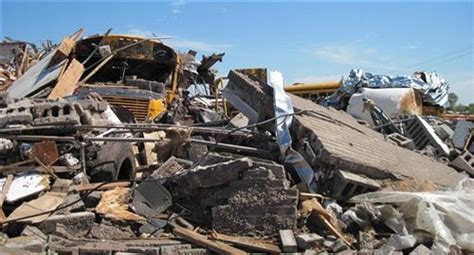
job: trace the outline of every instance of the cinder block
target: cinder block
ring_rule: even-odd
[[[454,133],[454,131],[446,124],[442,124],[434,127],[435,132],[438,136],[440,139],[445,140],[452,137]]]
[[[163,255],[171,255],[178,254],[176,253],[180,250],[185,250],[190,249],[192,248],[190,244],[181,244],[177,245],[172,245],[162,246],[160,250],[160,254]]]
[[[424,119],[419,116],[415,116],[415,117],[407,121],[406,130],[410,137],[412,139],[416,149],[420,150],[424,149],[427,145],[433,146],[436,150],[437,154],[441,156],[445,155],[449,155],[450,152],[449,149],[438,136],[433,129]]]
[[[80,117],[76,111],[75,105],[65,102],[59,101],[61,102],[55,102],[38,104],[33,110],[35,117],[33,124],[37,126],[46,125],[75,125],[80,124]]]
[[[297,245],[296,240],[294,234],[292,230],[280,230],[279,233],[281,244],[282,252],[288,253],[297,252]]]
[[[253,123],[264,120],[273,115],[273,88],[267,84],[263,82],[251,79],[250,77],[239,72],[231,70],[228,75],[229,81],[224,90],[223,93],[227,100],[249,118],[250,123]]]
[[[296,240],[298,247],[302,249],[306,249],[310,247],[311,245],[316,244],[321,244],[325,241],[324,237],[317,235],[319,234],[311,233],[305,233],[307,234],[302,234],[296,235]]]
[[[410,139],[397,133],[394,133],[387,135],[387,139],[388,139],[396,144],[396,145],[407,149],[414,150],[415,148],[413,141]]]
[[[332,196],[336,198],[349,198],[355,195],[364,193],[378,190],[380,188],[380,184],[376,181],[363,176],[347,172],[342,170],[338,170],[335,174],[333,184],[332,192]]]
[[[208,250],[203,248],[194,248],[192,249],[185,249],[179,250],[177,251],[177,255],[204,255],[209,254]]]
[[[474,158],[472,154],[468,151],[464,151],[461,155],[459,155],[456,159],[451,162],[451,165],[460,170],[465,171],[472,176],[474,176]]]

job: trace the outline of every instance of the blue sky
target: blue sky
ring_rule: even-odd
[[[249,2],[192,2],[186,1],[164,2],[53,2],[17,2],[2,0],[2,23],[0,35],[38,43],[46,38],[57,42],[80,27],[85,27],[87,35],[104,32],[110,27],[114,33],[129,33],[147,36],[171,36],[165,42],[182,50],[195,49],[200,55],[215,52],[227,52],[223,62],[216,65],[221,75],[226,75],[229,69],[247,67],[265,67],[282,71],[286,83],[334,80],[347,75],[352,68],[360,68],[374,73],[397,74],[410,74],[417,70],[436,71],[451,83],[452,90],[458,94],[462,103],[474,103],[474,64],[473,49],[474,33],[473,2],[445,3],[347,3],[335,2],[329,3]]]

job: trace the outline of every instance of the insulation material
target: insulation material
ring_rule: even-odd
[[[102,194],[101,199],[99,203],[96,208],[96,213],[102,214],[106,217],[118,220],[122,220],[139,221],[145,220],[146,219],[128,210],[128,203],[130,199],[131,193],[129,188],[121,187],[116,187],[115,189],[107,191]]]
[[[341,106],[341,94],[351,95],[357,92],[358,89],[363,87],[374,88],[412,88],[420,92],[423,98],[423,102],[444,107],[448,106],[449,83],[447,82],[436,73],[418,72],[410,76],[396,75],[398,76],[377,75],[358,69],[353,69],[347,78],[343,79],[341,88],[334,94],[325,100],[324,104],[330,106]],[[342,102],[342,107],[346,102]]]
[[[366,121],[373,126],[374,124],[370,114],[370,111],[364,110],[364,104],[363,99],[366,98],[373,100],[377,106],[378,106],[388,115],[390,119],[397,119],[403,116],[418,115],[422,115],[422,104],[421,99],[416,94],[415,90],[411,88],[393,88],[379,89],[363,88],[358,92],[354,93],[350,98],[347,108],[347,112],[357,119],[361,119]]]
[[[361,202],[392,204],[397,205],[406,222],[406,226],[410,234],[414,234],[419,240],[428,235],[434,242],[432,249],[435,254],[448,254],[451,246],[458,246],[467,251],[474,252],[474,219],[473,215],[474,207],[474,179],[464,179],[455,189],[448,191],[418,192],[377,192],[364,194],[353,197],[350,201],[356,203],[363,203]]]
[[[16,175],[11,185],[6,197],[6,201],[10,203],[16,202],[45,190],[49,185],[49,179],[47,175],[40,174],[34,173],[29,173],[23,174]],[[0,178],[0,189],[2,189],[5,182],[6,178]]]

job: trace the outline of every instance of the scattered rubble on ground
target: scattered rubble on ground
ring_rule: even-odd
[[[436,254],[443,253],[460,254],[474,252],[474,192],[473,123],[465,120],[452,121],[425,114],[426,109],[443,109],[450,84],[435,73],[418,72],[411,76],[374,75],[355,70],[339,83],[329,84],[336,92],[323,99],[308,100],[296,95],[297,89],[284,88],[282,73],[263,69],[234,69],[225,77],[217,77],[212,66],[223,59],[224,53],[205,56],[199,61],[194,51],[180,53],[159,40],[109,33],[84,38],[82,28],[57,44],[45,43],[40,50],[30,43],[11,41],[0,43],[0,104],[0,219],[2,226],[0,254],[206,254],[287,253]]]

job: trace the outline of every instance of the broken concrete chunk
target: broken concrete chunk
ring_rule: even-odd
[[[17,250],[19,251],[24,250],[36,253],[43,253],[46,245],[46,242],[39,237],[35,236],[20,236],[18,237],[11,238],[6,242],[5,247]]]
[[[46,242],[48,240],[48,236],[42,232],[39,228],[36,227],[31,225],[27,225],[21,233],[22,236],[35,236],[41,239]]]
[[[237,115],[232,118],[229,122],[227,126],[229,128],[241,128],[245,127],[249,125],[249,119],[242,113],[238,113]]]
[[[435,132],[441,140],[445,141],[447,139],[451,139],[454,133],[454,131],[446,124],[442,124],[434,127]]]
[[[190,244],[180,244],[176,245],[162,246],[160,249],[160,254],[163,255],[171,255],[178,254],[176,253],[180,250],[190,249],[192,248]]]
[[[86,208],[95,208],[98,204],[101,198],[103,192],[101,191],[94,191],[90,193],[85,197],[83,198],[83,202]]]
[[[332,245],[331,250],[332,252],[336,253],[344,251],[348,249],[349,248],[345,242],[341,239],[339,239]]]
[[[49,217],[38,225],[38,228],[46,234],[54,234],[60,232],[58,226],[61,225],[65,227],[65,231],[72,236],[79,238],[83,237],[87,234],[94,223],[96,218],[95,214],[92,212],[79,212],[66,215],[54,215]]]
[[[427,145],[431,145],[435,148],[437,155],[442,156],[449,155],[450,151],[447,145],[443,143],[443,142],[438,136],[433,128],[420,116],[417,115],[412,118],[408,120],[406,130],[410,137],[413,141],[415,145],[416,149],[420,150],[424,149]]]
[[[309,233],[305,234],[300,234],[296,235],[296,240],[298,247],[302,249],[306,249],[315,244],[321,244],[325,241],[324,237],[319,236],[318,234],[312,233]]]
[[[425,245],[421,244],[414,249],[414,250],[409,253],[409,255],[430,255],[434,253],[428,248]]]
[[[118,221],[114,220],[104,219],[100,224],[94,223],[90,230],[89,235],[93,238],[104,240],[113,240],[128,239],[135,238],[136,236],[129,223],[122,221]]]
[[[412,140],[400,134],[396,133],[392,133],[392,134],[387,135],[387,139],[392,142],[398,146],[411,150],[415,150],[415,146]]]
[[[320,165],[322,164],[339,169],[358,174],[362,174],[375,179],[398,179],[401,175],[417,179],[431,180],[437,184],[454,187],[465,177],[451,168],[417,153],[393,145],[385,141],[383,135],[375,131],[360,125],[348,114],[331,108],[326,108],[296,96],[290,95],[295,111],[310,110],[319,113],[315,114],[310,113],[294,116],[295,120],[290,129],[294,138],[295,148],[300,148],[304,148],[302,144],[297,144],[307,138],[316,158],[307,162],[316,162]],[[307,159],[307,153],[302,149],[300,153]]]
[[[472,176],[474,176],[474,158],[472,154],[468,151],[464,151],[463,153],[454,159],[451,163],[451,165],[457,169],[462,170],[460,171],[465,171]]]
[[[296,240],[294,234],[292,230],[280,230],[279,233],[281,243],[282,251],[286,253],[297,252],[297,245]]]
[[[349,198],[355,195],[378,190],[382,186],[378,182],[367,177],[340,170],[335,172],[334,182],[333,180],[332,196],[336,198]]]
[[[81,196],[77,193],[72,193],[65,197],[59,208],[66,206],[68,207],[66,207],[55,212],[55,214],[67,214],[75,212],[80,212],[85,210],[85,206],[82,200],[81,201]],[[72,204],[69,206],[66,205]]]
[[[211,253],[206,249],[202,248],[192,248],[190,249],[185,249],[179,250],[177,251],[177,255],[206,255]]]
[[[228,75],[229,81],[223,92],[224,97],[236,108],[248,117],[251,123],[255,123],[269,118],[273,116],[273,88],[264,82],[254,80],[242,73],[231,70]]]
[[[409,248],[414,247],[417,241],[415,237],[416,236],[410,235],[403,236],[397,235],[392,235],[387,241],[384,246],[390,247],[394,250],[399,251]]]

